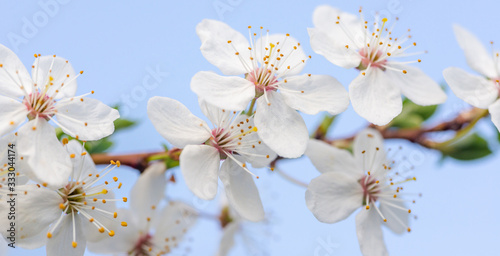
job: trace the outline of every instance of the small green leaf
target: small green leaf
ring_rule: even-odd
[[[397,116],[390,124],[391,127],[402,128],[416,128],[420,127],[422,123],[431,117],[435,112],[437,108],[437,105],[425,106],[421,106],[414,103],[407,99],[403,100],[403,109],[400,115]]]
[[[115,131],[117,131],[128,128],[135,125],[136,123],[135,121],[119,118],[114,121]]]
[[[460,160],[473,160],[482,158],[488,156],[493,152],[489,148],[488,144],[486,140],[476,133],[473,133],[451,144],[438,148],[443,154],[444,157],[448,156],[449,157]]]
[[[102,153],[104,152],[113,146],[113,142],[109,140],[106,138],[96,141],[89,141],[85,143],[85,148],[89,154]]]

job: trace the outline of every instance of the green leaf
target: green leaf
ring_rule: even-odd
[[[444,157],[448,156],[449,157],[460,160],[473,160],[482,158],[488,156],[493,152],[489,148],[488,144],[486,140],[476,133],[473,133],[455,142],[445,146],[438,148],[443,154]]]
[[[121,118],[114,120],[115,132],[120,130],[128,128],[134,126],[138,122],[130,120]]]
[[[104,152],[113,146],[113,142],[106,138],[96,141],[89,141],[85,143],[85,148],[89,154],[102,153]]]
[[[400,115],[399,115],[390,123],[390,127],[403,128],[416,128],[420,127],[422,123],[431,117],[435,112],[437,108],[437,105],[425,106],[420,106],[414,103],[407,99],[403,100],[403,109]]]

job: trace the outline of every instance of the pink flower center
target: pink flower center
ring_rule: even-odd
[[[43,118],[48,120],[51,117],[56,113],[55,104],[54,100],[44,93],[36,91],[23,99],[23,104],[27,107],[28,113],[27,117],[31,120],[35,119],[36,117]]]
[[[387,64],[387,59],[381,60],[380,59],[383,54],[382,52],[378,50],[374,51],[367,51],[366,53],[364,48],[359,51],[360,56],[362,57],[360,65],[357,68],[360,70],[364,70],[368,68],[368,66],[372,67],[373,68],[379,68],[384,69],[383,65]]]
[[[148,249],[152,247],[152,237],[148,232],[148,234],[141,236],[134,247],[134,249],[128,253],[130,254],[128,255],[141,256],[149,256]]]
[[[266,91],[272,90],[276,90],[278,82],[277,76],[273,74],[272,70],[268,69],[261,68],[257,68],[257,69],[247,74],[246,79],[251,82],[255,85],[256,95],[260,96],[261,95]]]
[[[378,197],[377,195],[380,191],[379,186],[376,180],[373,176],[368,175],[364,175],[358,182],[359,182],[363,190],[363,205],[368,205],[373,202],[377,201]]]

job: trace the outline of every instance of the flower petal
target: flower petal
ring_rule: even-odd
[[[41,184],[46,183],[50,186],[57,189],[67,184],[69,176],[73,170],[73,166],[71,161],[69,155],[57,139],[54,128],[44,119],[35,119],[27,123],[20,128],[18,132],[18,137],[17,146],[20,156],[23,157],[29,167],[24,170],[26,175],[36,182]]]
[[[147,110],[149,118],[158,132],[168,141],[177,147],[182,148],[190,144],[201,144],[211,137],[210,129],[205,122],[191,113],[184,105],[177,101],[169,98],[155,96],[148,101],[148,110]]]
[[[476,36],[469,31],[462,27],[458,25],[454,25],[453,28],[456,38],[460,46],[464,52],[468,65],[473,69],[479,73],[489,78],[494,78],[498,77],[493,60],[493,55],[488,53],[486,49]]]
[[[319,221],[327,223],[334,223],[343,220],[353,213],[354,211],[362,206],[363,196],[363,190],[360,184],[353,178],[343,173],[331,172],[326,172],[311,181],[305,195],[306,204],[309,209]]]
[[[492,121],[495,125],[498,130],[500,131],[500,100],[498,100],[488,107],[491,117]]]
[[[222,165],[220,173],[220,178],[224,186],[229,204],[244,218],[256,222],[263,220],[265,215],[260,195],[252,176],[234,161],[230,159],[226,159]]]
[[[47,241],[47,234],[49,227],[48,225],[47,227],[40,232],[36,235],[28,237],[19,237],[15,245],[21,248],[31,250],[39,248],[46,245]],[[0,251],[0,255],[9,255],[7,254],[1,254],[1,249]],[[2,239],[0,238],[0,240],[4,240]]]
[[[234,113],[233,111],[227,111],[215,106],[200,98],[198,98],[198,100],[200,108],[205,116],[212,122],[213,126],[218,127],[222,127],[227,126],[231,122],[231,118]]]
[[[16,186],[17,196],[15,199],[16,215],[16,235],[18,239],[22,237],[29,238],[37,235],[41,232],[47,229],[47,227],[61,216],[62,212],[58,205],[64,201],[55,191],[32,184],[29,185]],[[8,202],[9,198],[5,197],[0,203],[0,213],[4,216],[8,216],[10,211],[10,203]],[[0,219],[0,224],[4,227],[10,227],[10,220],[6,217]],[[2,228],[0,231],[4,237],[8,236],[7,228]]]
[[[66,59],[55,56],[43,56],[36,58],[33,64],[31,73],[35,83],[37,84],[38,88],[45,88],[46,85],[49,85],[49,89],[46,94],[53,96],[57,90],[57,94],[53,99],[60,99],[66,97],[74,97],[77,89],[76,75],[72,66]]]
[[[429,77],[418,68],[406,65],[397,65],[391,64],[390,66],[403,70],[406,70],[406,73],[388,70],[386,72],[392,82],[397,85],[401,88],[401,93],[415,103],[423,106],[440,104],[447,100],[446,94],[436,82]]]
[[[176,244],[180,243],[185,235],[187,230],[195,224],[197,220],[197,214],[195,210],[191,207],[181,202],[169,202],[169,205],[164,208],[159,214],[157,218],[158,223],[155,227],[155,234],[153,238],[153,244],[165,244],[168,237],[168,240],[167,244],[170,248],[174,248]]]
[[[319,140],[311,139],[308,144],[305,154],[311,161],[318,171],[322,173],[331,172],[342,173],[350,176],[354,178],[360,178],[363,174],[363,170],[359,166],[352,154],[349,151],[340,149]]]
[[[3,95],[16,98],[31,93],[32,89],[33,83],[29,74],[25,67],[16,55],[16,54],[6,47],[0,44],[0,90]],[[26,94],[22,91],[21,87],[24,87]]]
[[[158,162],[148,167],[139,177],[132,189],[130,195],[130,208],[134,210],[135,215],[137,215],[138,219],[144,221],[144,226],[146,226],[146,221],[148,217],[152,217],[153,209],[157,207],[161,199],[164,197],[167,181],[165,175],[166,167],[164,162]]]
[[[259,130],[258,134],[267,146],[277,153],[279,155],[288,158],[293,158],[300,157],[304,152],[306,148],[308,139],[308,132],[304,121],[299,113],[289,107],[288,106],[281,95],[275,92],[267,92],[268,103],[263,95],[257,101],[257,109],[254,121]]]
[[[202,71],[194,75],[191,81],[191,88],[199,97],[220,108],[231,110],[237,110],[237,111],[245,109],[249,103],[255,96],[255,86],[249,81],[240,77],[226,77],[218,75],[212,72]]]
[[[247,48],[250,46],[247,39],[243,35],[226,24],[220,21],[205,19],[197,25],[196,32],[200,39],[202,44],[200,48],[203,55],[209,62],[217,67],[224,75],[241,75],[247,72],[244,66],[240,60],[240,57],[243,61],[250,62],[250,55]],[[238,55],[234,54],[238,51]]]
[[[218,183],[218,173],[220,162],[219,151],[213,147],[205,145],[188,145],[183,150],[180,156],[180,167],[187,186],[195,195],[204,200],[212,200],[217,193]]]
[[[2,120],[0,124],[0,136],[6,135],[16,129],[21,123],[25,121],[28,113],[28,111],[25,105],[11,98],[0,95],[0,109],[2,110],[0,113],[0,120]]]
[[[328,5],[321,5],[316,8],[313,13],[313,23],[316,28],[329,32],[331,35],[335,35],[335,38],[341,42],[345,42],[344,45],[350,42],[350,37],[346,33],[346,31],[355,36],[355,38],[362,39],[364,34],[364,28],[362,22],[358,16],[347,12],[343,12],[339,9],[332,7]],[[337,21],[342,22],[342,25],[338,24],[337,25]]]
[[[375,129],[367,128],[357,134],[354,140],[353,145],[353,153],[357,163],[359,164],[362,163],[363,171],[368,171],[375,172],[380,166],[381,168],[383,164],[387,164],[386,154],[384,150],[383,138],[379,132]]]
[[[388,123],[402,111],[401,90],[391,81],[386,73],[378,68],[370,68],[366,74],[367,75],[360,74],[353,80],[349,86],[349,94],[354,110],[361,116],[371,123],[378,125],[384,125]]]
[[[452,90],[459,98],[476,107],[485,109],[497,99],[498,95],[498,90],[495,82],[480,76],[471,75],[462,69],[455,67],[449,67],[443,71],[443,75],[446,81]]]
[[[367,210],[363,209],[356,215],[356,225],[357,235],[361,251],[364,256],[388,256],[388,253],[385,244],[383,240],[383,235],[381,227],[381,219],[375,209]]]
[[[396,208],[395,207],[385,203],[381,200],[379,209],[382,214],[388,221],[383,223],[395,233],[400,234],[406,232],[409,225],[409,218],[410,214],[406,211],[401,209],[400,208],[406,209],[407,209],[403,200],[390,200],[390,202],[388,203],[398,206],[399,208]]]
[[[223,233],[222,238],[221,238],[218,251],[216,255],[219,256],[227,256],[233,247],[235,243],[235,237],[237,233],[240,229],[240,223],[238,222],[230,222],[225,228],[224,226]]]
[[[288,78],[286,83],[280,85],[280,91],[287,104],[291,107],[307,114],[314,115],[321,111],[326,111],[334,116],[346,110],[349,104],[349,97],[347,92],[343,86],[333,77],[325,75],[303,75]]]
[[[78,136],[80,140],[98,140],[112,134],[114,130],[114,125],[113,121],[119,118],[120,116],[117,110],[110,107],[98,100],[90,98],[81,98],[72,100],[74,99],[63,100],[56,104],[57,111],[56,115],[58,124],[60,125],[64,132],[74,137]]]
[[[133,249],[140,237],[140,232],[144,230],[139,229],[134,220],[134,215],[132,211],[128,209],[121,208],[117,210],[119,221],[115,219],[103,219],[101,223],[111,230],[115,230],[115,236],[111,237],[107,234],[103,234],[99,233],[94,225],[88,221],[83,221],[83,226],[85,226],[87,232],[85,234],[87,238],[93,236],[101,238],[99,239],[94,239],[94,242],[88,241],[88,249],[93,252],[101,254],[106,254],[127,253],[132,249]],[[127,222],[127,227],[122,227],[120,223],[123,221]]]
[[[46,249],[47,255],[84,255],[85,250],[87,241],[83,232],[82,225],[82,220],[78,213],[73,215],[71,214],[66,215],[61,222],[54,232],[53,237],[48,240]],[[73,247],[73,242],[76,242],[76,247]],[[75,237],[75,240],[72,238]]]
[[[305,62],[308,58],[299,43],[295,38],[282,34],[273,34],[271,35],[263,36],[256,41],[255,46],[257,59],[262,66],[263,61],[265,63],[263,54],[271,57],[266,57],[266,61],[273,60],[279,57],[283,54],[282,58],[274,68],[279,68],[276,72],[277,75],[281,75],[292,76],[300,73],[305,66]],[[271,49],[271,44],[274,44],[273,49]],[[279,52],[280,56],[277,56]]]
[[[71,140],[66,146],[67,151],[71,154],[75,154],[75,157],[71,158],[73,165],[73,177],[77,180],[82,180],[82,178],[86,177],[90,174],[96,174],[97,170],[94,162],[82,144],[75,140]]]
[[[329,61],[334,64],[341,67],[349,69],[350,68],[354,68],[359,66],[362,60],[360,55],[356,52],[356,48],[355,44],[343,43],[335,37],[340,34],[327,32],[316,28],[308,28],[308,32],[310,37],[310,41],[311,47],[314,51],[314,52],[323,56]],[[347,45],[352,45],[352,47],[344,47]],[[353,41],[348,40],[349,43]]]

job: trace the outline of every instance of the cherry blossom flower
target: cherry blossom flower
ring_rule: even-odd
[[[327,111],[331,114],[337,114],[344,111],[348,106],[348,98],[346,90],[335,78],[324,75],[299,74],[310,56],[306,56],[299,43],[287,34],[262,35],[262,26],[260,32],[260,38],[256,39],[257,33],[252,33],[249,26],[249,40],[223,22],[207,19],[199,23],[196,30],[202,42],[201,51],[205,58],[219,69],[226,76],[222,76],[212,72],[198,72],[191,81],[191,89],[202,99],[221,108],[236,110],[244,110],[252,100],[249,112],[253,112],[254,103],[256,104],[255,123],[260,129],[259,134],[263,141],[273,150],[281,156],[292,158],[301,156],[304,152],[307,144],[308,134],[306,125],[297,110],[307,114],[316,114],[321,111]]]
[[[229,201],[234,208],[245,218],[254,221],[260,221],[265,215],[259,194],[251,173],[245,162],[250,162],[254,168],[266,167],[277,156],[259,138],[253,118],[236,112],[217,108],[201,100],[200,107],[204,113],[213,124],[213,129],[209,128],[206,122],[195,116],[183,105],[178,101],[164,97],[152,97],[148,103],[148,115],[156,129],[164,138],[175,146],[183,149],[180,158],[180,167],[188,188],[198,197],[205,200],[212,200],[217,193],[218,176],[225,187]],[[221,167],[220,160],[225,160]]]
[[[31,76],[16,55],[9,49],[0,44],[0,107],[2,111],[0,115],[0,137],[20,127],[18,132],[19,136],[17,144],[20,156],[24,157],[29,167],[25,171],[30,178],[41,183],[48,183],[62,186],[65,182],[71,168],[71,162],[64,150],[60,145],[55,135],[54,128],[48,123],[51,121],[61,128],[66,134],[81,140],[97,140],[109,135],[114,131],[113,121],[119,117],[118,111],[109,107],[97,100],[85,97],[91,93],[75,96],[77,87],[76,78],[80,75],[75,73],[70,63],[61,57],[35,55],[35,61],[32,66]]]
[[[383,147],[383,139],[378,131],[371,129],[366,129],[356,136],[353,146],[353,156],[349,151],[339,149],[317,140],[310,140],[306,153],[315,167],[321,172],[320,176],[312,180],[307,189],[305,198],[307,206],[319,221],[327,223],[335,223],[345,219],[358,209],[362,208],[356,216],[356,229],[361,250],[364,256],[377,256],[388,255],[383,239],[381,225],[383,223],[396,234],[411,230],[408,226],[410,211],[405,205],[405,200],[401,198],[403,188],[401,184],[416,178],[403,178],[397,173],[392,174],[394,162],[387,160]]]
[[[115,231],[102,224],[104,219],[116,219],[118,216],[114,202],[114,196],[112,190],[121,188],[122,184],[118,182],[118,178],[114,177],[109,181],[102,182],[105,176],[116,167],[120,165],[119,161],[111,164],[98,173],[91,158],[79,143],[73,140],[66,146],[72,163],[71,177],[67,177],[67,184],[57,189],[53,189],[46,184],[29,184],[16,187],[16,228],[16,246],[28,249],[33,249],[46,245],[47,255],[83,255],[87,241],[99,240],[104,236],[115,236]],[[6,199],[0,200],[0,212],[1,216],[7,216],[9,209]],[[7,227],[11,221],[6,218],[0,218],[1,227]],[[4,237],[9,237],[5,228],[1,232]],[[121,224],[126,227],[126,221]],[[90,232],[95,230],[96,235]],[[124,198],[119,200],[128,200]]]
[[[131,191],[129,209],[123,208],[118,209],[118,214],[126,219],[127,224],[127,232],[118,233],[115,237],[102,239],[93,243],[89,243],[89,250],[102,254],[115,254],[145,256],[150,255],[152,256],[168,254],[181,243],[183,237],[187,230],[196,222],[196,213],[194,209],[180,202],[171,202],[160,211],[158,205],[163,197],[167,182],[165,175],[166,168],[164,162],[159,162],[154,164],[147,168],[137,181]],[[117,230],[120,224],[116,222],[109,224]]]
[[[353,15],[325,5],[317,8],[313,15],[313,22],[316,28],[308,28],[311,46],[315,52],[321,55],[334,64],[344,68],[357,68],[361,73],[349,84],[349,96],[354,109],[358,114],[370,122],[380,126],[388,123],[402,111],[401,93],[418,105],[433,105],[443,103],[447,97],[438,84],[425,74],[418,68],[408,65],[415,62],[421,63],[420,59],[412,61],[397,61],[397,59],[414,55],[417,53],[406,53],[407,49],[417,44],[415,43],[406,44],[412,36],[405,36],[398,38],[392,35],[392,28],[385,27],[388,18],[383,18],[381,22],[374,22],[373,31],[370,31],[368,21],[364,21],[362,16],[359,18]]]
[[[493,122],[500,132],[500,59],[498,51],[489,53],[481,43],[477,37],[467,30],[455,24],[454,29],[456,38],[465,55],[468,65],[474,70],[480,74],[480,76],[470,74],[464,70],[457,67],[449,67],[443,71],[443,75],[446,81],[452,90],[459,98],[476,107],[489,110]]]

